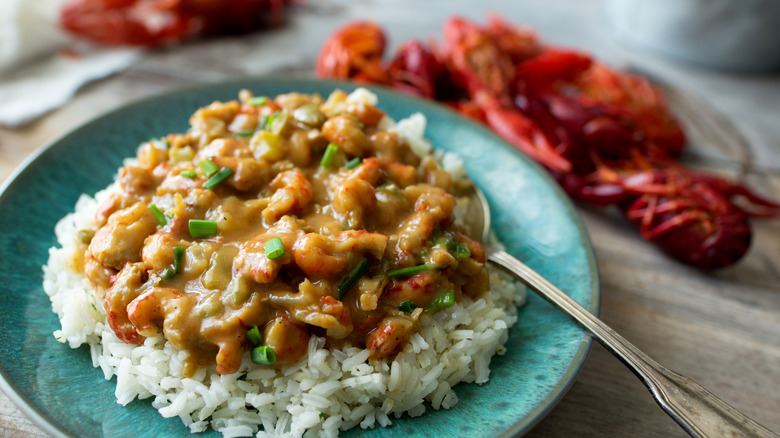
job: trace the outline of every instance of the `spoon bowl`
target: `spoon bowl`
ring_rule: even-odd
[[[735,409],[693,381],[660,365],[535,271],[505,251],[496,249],[486,245],[487,261],[516,278],[575,321],[629,368],[646,386],[662,409],[671,417],[692,437],[780,437]],[[469,200],[463,220],[464,224],[471,236],[479,236],[483,244],[489,242],[491,215],[485,194],[473,184],[468,193]]]

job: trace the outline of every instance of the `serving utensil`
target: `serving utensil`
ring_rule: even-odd
[[[723,401],[701,386],[689,379],[664,367],[645,354],[539,274],[507,252],[486,245],[487,260],[522,282],[575,321],[629,368],[646,386],[657,403],[670,416],[692,437],[761,437],[776,438],[780,436],[754,421]],[[469,194],[469,205],[463,221],[473,236],[480,236],[483,243],[488,243],[491,217],[489,206],[485,196],[479,188],[472,186],[473,190]]]

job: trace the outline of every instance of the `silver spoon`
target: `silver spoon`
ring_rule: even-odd
[[[771,431],[738,411],[693,381],[660,365],[597,318],[536,272],[506,252],[485,246],[488,261],[515,277],[578,323],[608,350],[625,364],[649,389],[657,403],[689,434],[694,437],[780,437]],[[483,243],[487,242],[490,228],[490,211],[486,198],[479,188],[473,185],[474,189],[469,195],[470,201],[464,221],[472,236],[480,236]]]

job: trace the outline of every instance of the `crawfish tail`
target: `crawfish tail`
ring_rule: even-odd
[[[534,122],[522,113],[519,109],[509,106],[504,106],[496,99],[486,94],[480,94],[474,99],[479,107],[484,111],[486,123],[493,131],[514,146],[549,169],[559,172],[568,173],[572,170],[572,163],[560,154]]]

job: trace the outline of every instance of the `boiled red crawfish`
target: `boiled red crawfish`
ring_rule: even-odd
[[[319,76],[383,84],[407,93],[444,102],[467,116],[486,124],[507,141],[545,167],[572,198],[600,206],[618,205],[644,238],[654,242],[675,259],[707,270],[735,264],[748,250],[752,234],[748,218],[780,215],[780,205],[758,196],[746,188],[717,176],[691,171],[675,161],[686,145],[686,138],[660,90],[643,77],[617,71],[585,54],[543,44],[533,30],[513,26],[494,16],[485,27],[456,16],[445,23],[443,43],[414,40],[403,43],[389,63],[382,63],[387,39],[379,26],[371,22],[352,23],[336,31],[326,42],[315,66]]]
[[[283,19],[284,6],[291,0],[68,0],[60,11],[60,22],[63,28],[74,34],[104,45],[158,46],[165,43],[178,42],[197,35],[234,34],[245,33],[281,23]]]

